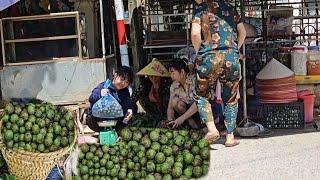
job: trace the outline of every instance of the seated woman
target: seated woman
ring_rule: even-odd
[[[118,120],[116,127],[117,128],[125,126],[128,124],[132,116],[136,111],[135,107],[131,100],[129,91],[128,87],[133,81],[133,74],[132,70],[128,67],[122,65],[116,72],[112,80],[107,79],[105,82],[100,83],[97,87],[93,89],[92,93],[89,98],[90,105],[89,114],[88,112],[89,117],[87,120],[87,124],[89,128],[97,132],[103,130],[103,128],[99,127],[97,121]]]
[[[191,73],[187,64],[188,60],[184,58],[185,59],[174,59],[170,67],[170,71],[173,82],[170,88],[170,98],[167,111],[167,120],[170,121],[168,124],[172,124],[174,129],[175,128],[182,124],[187,120],[189,124],[192,128],[197,128],[197,121],[199,122],[201,118],[191,119],[192,116],[197,113],[198,109],[197,104],[196,106],[194,94],[196,78],[194,73]],[[219,138],[219,132],[211,124],[215,122],[205,122],[208,129],[208,133],[206,134],[205,139],[210,142]],[[179,118],[175,119],[175,113],[179,114]]]
[[[148,114],[153,115],[158,115],[160,119],[165,118],[166,116],[166,107],[168,103],[169,99],[169,89],[171,81],[168,77],[170,77],[170,74],[166,68],[157,60],[153,59],[151,63],[150,63],[136,74],[140,76],[145,76],[141,79],[141,83],[138,88],[135,89],[132,95],[132,101],[135,103],[139,102],[144,111]]]

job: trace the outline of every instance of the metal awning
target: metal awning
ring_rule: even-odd
[[[0,0],[0,11],[1,11],[9,7],[19,1],[20,0]]]

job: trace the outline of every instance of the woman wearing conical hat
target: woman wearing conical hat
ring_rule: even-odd
[[[135,89],[132,96],[132,101],[135,103],[139,102],[139,103],[146,113],[152,115],[158,115],[161,120],[166,117],[166,110],[169,99],[170,86],[171,82],[170,78],[170,74],[166,68],[156,59],[153,59],[149,64],[137,73],[138,76],[142,76],[141,83],[138,88]]]

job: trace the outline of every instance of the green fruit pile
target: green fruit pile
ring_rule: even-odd
[[[175,179],[184,179],[197,178],[207,174],[209,167],[209,145],[202,137],[204,135],[194,131],[173,131],[165,129],[139,128],[133,127],[129,127],[122,129],[119,133],[121,139],[114,147],[84,144],[80,146],[81,150],[79,157],[79,174],[78,178],[83,180],[90,179],[162,179],[166,180]]]
[[[74,133],[74,121],[72,113],[62,107],[60,107],[47,103],[36,103],[21,104],[14,102],[7,104],[1,117],[2,125],[1,134],[3,139],[6,144],[7,148],[15,150],[24,150],[30,152],[35,152],[46,153],[55,151],[68,146],[73,143],[75,134]]]

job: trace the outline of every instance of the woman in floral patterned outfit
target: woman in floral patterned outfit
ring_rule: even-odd
[[[192,24],[192,42],[197,54],[196,68],[198,85],[197,86],[197,104],[200,115],[202,121],[209,122],[213,121],[212,111],[209,104],[208,99],[214,96],[212,89],[221,83],[221,96],[224,107],[225,124],[228,132],[226,139],[225,146],[230,147],[239,144],[239,142],[235,140],[233,133],[236,127],[236,120],[238,109],[239,87],[241,76],[241,66],[239,60],[239,50],[243,43],[246,36],[246,32],[240,17],[231,5],[223,0],[207,0],[206,3],[198,2],[202,0],[195,0],[198,4],[195,9]],[[203,35],[203,41],[201,41],[201,31]],[[218,133],[213,122],[214,130]],[[216,96],[220,96],[219,92]]]

